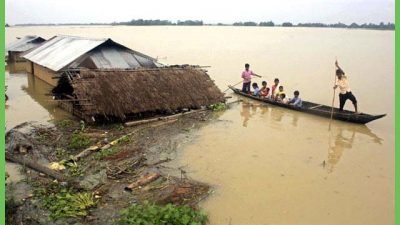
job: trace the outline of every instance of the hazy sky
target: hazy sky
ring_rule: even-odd
[[[394,0],[263,0],[246,0],[242,1],[214,0],[199,0],[195,1],[187,0],[144,0],[138,1],[128,0],[15,0],[6,0],[6,22],[11,24],[30,23],[78,23],[126,21],[133,19],[165,19],[174,21],[190,19],[202,20],[207,23],[214,23],[218,22],[229,23],[237,21],[272,21],[276,23],[289,22],[315,22],[334,23],[339,22],[348,23],[355,22],[360,23],[371,22],[375,23],[384,22],[394,22]]]

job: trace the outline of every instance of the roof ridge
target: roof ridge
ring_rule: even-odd
[[[75,39],[88,40],[105,41],[111,39],[109,38],[95,38],[87,37],[77,36],[71,35],[59,34],[52,37],[58,37],[71,38]]]

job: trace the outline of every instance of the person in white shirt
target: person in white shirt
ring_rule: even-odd
[[[334,87],[335,90],[338,86],[340,91],[339,96],[340,106],[339,110],[342,111],[347,100],[348,98],[353,104],[355,109],[355,113],[358,113],[357,101],[355,96],[351,92],[347,78],[347,77],[344,72],[340,67],[337,61],[336,60],[335,64],[337,68],[336,72],[337,80],[338,78],[337,83]]]

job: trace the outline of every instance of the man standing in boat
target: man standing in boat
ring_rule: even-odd
[[[253,71],[249,69],[250,67],[250,66],[247,62],[245,65],[245,69],[242,73],[243,83],[242,92],[246,93],[250,93],[251,79],[252,75],[253,76],[262,77],[254,73],[253,72]]]
[[[334,87],[335,90],[338,86],[340,91],[339,95],[340,107],[340,111],[343,111],[343,108],[347,99],[351,100],[353,104],[355,109],[355,113],[359,114],[358,113],[357,102],[356,98],[352,93],[350,89],[347,77],[344,72],[340,67],[337,61],[336,60],[335,64],[337,68],[336,73],[337,79],[338,77],[337,83]]]

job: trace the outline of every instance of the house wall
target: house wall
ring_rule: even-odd
[[[10,72],[10,73],[25,72],[28,64],[28,61],[25,59],[20,57],[20,54],[22,53],[16,52],[9,52],[8,58],[7,61],[7,67]]]
[[[35,63],[33,63],[33,74],[40,79],[53,86],[56,86],[58,81],[58,79],[54,79],[52,78],[56,76],[56,74],[55,72],[51,70],[41,66]]]

